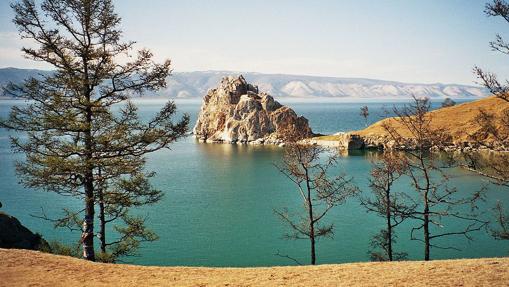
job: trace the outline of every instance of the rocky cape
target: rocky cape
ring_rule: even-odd
[[[457,150],[466,150],[507,151],[504,146],[501,146],[498,141],[489,136],[482,139],[473,136],[480,132],[481,128],[477,121],[477,117],[481,110],[492,114],[495,120],[494,124],[496,129],[506,129],[502,120],[509,111],[509,103],[506,102],[494,96],[491,96],[480,100],[469,102],[454,106],[435,110],[428,113],[431,127],[436,130],[441,130],[450,137],[441,143],[439,149],[454,151]],[[306,141],[311,144],[316,144],[348,150],[371,149],[389,149],[410,150],[415,148],[415,141],[411,136],[408,130],[401,125],[399,121],[393,118],[388,118],[375,123],[363,130],[342,133],[342,132],[332,135],[316,137]],[[405,141],[398,146],[383,126],[385,125],[390,126],[398,131],[398,133],[404,137]]]
[[[203,100],[199,116],[193,131],[195,137],[204,142],[239,143],[264,144],[283,144],[288,135],[292,135],[292,139],[298,140],[311,137],[313,134],[306,118],[297,115],[291,108],[282,105],[267,93],[259,92],[258,87],[250,84],[241,76],[232,76],[224,77],[217,88],[209,90]]]

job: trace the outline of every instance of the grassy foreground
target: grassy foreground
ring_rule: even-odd
[[[34,251],[0,249],[0,286],[165,286],[362,286],[509,286],[509,258],[446,260],[426,262],[360,263],[311,266],[284,267],[242,268],[169,267],[157,267],[95,263],[74,258],[54,255]]]

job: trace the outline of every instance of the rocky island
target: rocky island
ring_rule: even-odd
[[[259,92],[258,87],[250,84],[241,75],[237,77],[224,77],[221,81],[219,87],[209,90],[203,101],[198,119],[193,131],[196,138],[203,142],[236,143],[267,144],[284,144],[286,134],[292,134],[295,140],[299,140],[314,136],[306,118],[299,116],[289,107],[282,105],[267,93]]]

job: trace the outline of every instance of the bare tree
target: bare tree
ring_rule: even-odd
[[[451,249],[459,250],[453,246],[442,246],[431,242],[435,239],[450,236],[462,236],[472,241],[471,232],[482,230],[488,223],[478,217],[476,205],[477,201],[482,198],[484,189],[474,192],[469,196],[461,196],[456,188],[449,186],[449,177],[444,170],[445,163],[441,160],[439,150],[451,140],[444,130],[433,128],[431,124],[432,120],[431,116],[428,112],[431,107],[428,99],[414,99],[413,103],[400,109],[394,108],[395,115],[394,124],[386,123],[384,127],[399,148],[405,149],[403,160],[407,166],[406,173],[409,177],[416,192],[415,201],[417,208],[406,215],[420,223],[411,229],[411,239],[420,241],[424,243],[424,260],[430,260],[430,248]],[[463,223],[463,228],[452,230],[446,230],[445,218],[454,219]],[[417,236],[417,231],[423,231],[422,237]],[[469,207],[469,212],[461,212]]]
[[[389,234],[389,231],[386,229],[380,229],[380,231],[371,238],[370,245],[373,249],[368,252],[370,256],[371,261],[381,261],[379,262],[388,261],[396,261],[405,260],[408,255],[406,252],[395,252],[391,249],[393,245],[397,242],[397,236],[393,233]]]
[[[367,106],[362,106],[364,107],[361,107],[360,111],[360,115],[364,118],[365,122],[365,126],[367,127],[368,126],[368,122],[369,110]]]
[[[329,237],[333,236],[333,224],[323,224],[323,220],[329,211],[336,206],[345,202],[347,198],[355,193],[356,189],[351,186],[350,181],[340,174],[337,168],[338,162],[337,154],[322,147],[317,145],[309,145],[293,141],[287,142],[284,152],[282,163],[276,166],[282,174],[283,174],[295,185],[297,193],[301,198],[303,206],[303,213],[299,212],[297,216],[292,216],[289,212],[287,208],[274,210],[281,220],[289,225],[291,231],[285,235],[285,239],[305,239],[310,241],[310,261],[312,265],[316,264],[316,242],[319,237]]]
[[[509,101],[509,84],[507,81],[504,83],[500,82],[495,74],[493,73],[483,71],[480,67],[475,67],[474,71],[485,87],[489,89],[490,92],[505,101]],[[502,0],[494,0],[490,3],[486,4],[485,8],[485,12],[488,16],[495,17],[500,17],[509,23],[509,5],[506,1]],[[509,55],[509,43],[505,42],[501,35],[497,34],[494,41],[490,41],[490,46],[493,50],[504,54]]]
[[[395,227],[402,223],[412,211],[416,208],[415,204],[407,205],[410,201],[405,193],[393,191],[393,184],[406,172],[406,162],[400,153],[392,151],[384,151],[380,160],[372,162],[372,166],[370,184],[372,194],[361,198],[361,203],[369,212],[373,212],[385,219],[386,223],[385,229],[382,230],[372,238],[371,245],[373,248],[382,250],[381,252],[374,250],[369,253],[373,261],[387,261],[400,260],[406,258],[406,253],[399,252],[393,252],[393,246],[396,236],[393,231]]]
[[[496,115],[485,110],[480,110],[478,115],[475,120],[481,128],[471,136],[479,145],[487,147],[489,149],[497,149],[503,151],[509,151],[509,109],[507,109],[500,115]],[[509,155],[500,152],[497,156],[483,161],[483,157],[470,158],[469,167],[494,180],[498,185],[509,186]],[[505,83],[500,82],[494,73],[486,72],[479,67],[475,67],[474,71],[480,81],[493,95],[509,104],[509,82],[505,81]],[[495,0],[490,3],[486,4],[485,13],[489,16],[502,18],[509,23],[509,5],[506,1],[500,0]],[[490,42],[491,49],[509,56],[509,45],[500,35],[496,35],[495,41]]]
[[[466,167],[471,170],[489,179],[494,184],[505,188],[509,187],[509,152],[509,106],[499,115],[480,109],[479,114],[475,120],[481,128],[471,136],[479,145],[491,150],[501,151],[494,154],[488,154],[477,152],[471,152],[464,154],[467,160]],[[488,90],[505,104],[509,103],[509,82],[499,80],[496,74],[485,71],[479,67],[475,67],[474,72],[480,81]],[[505,213],[502,202],[498,202],[494,209],[497,217],[498,229],[493,230],[492,234],[495,238],[509,240],[508,232],[509,220]],[[509,23],[509,3],[502,0],[494,0],[485,5],[485,13],[491,17],[499,17]],[[497,34],[494,41],[490,41],[490,46],[493,50],[509,56],[509,44],[503,39],[501,35]]]
[[[509,240],[509,215],[505,213],[504,208],[501,202],[499,201],[496,205],[494,209],[497,219],[496,221],[498,225],[498,228],[492,230],[492,236],[497,239],[500,240]]]

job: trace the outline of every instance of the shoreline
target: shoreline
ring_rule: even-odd
[[[309,144],[315,144],[326,147],[337,148],[344,150],[353,150],[376,151],[390,150],[407,151],[414,150],[416,149],[408,139],[408,143],[400,146],[395,146],[394,141],[383,135],[373,135],[369,136],[361,135],[356,132],[346,132],[344,133],[340,133],[306,139]],[[464,141],[459,143],[451,142],[446,143],[442,146],[432,146],[430,150],[449,152],[477,152],[500,153],[509,152],[509,151],[498,147],[494,147],[487,144],[484,146],[478,142],[470,141]]]

